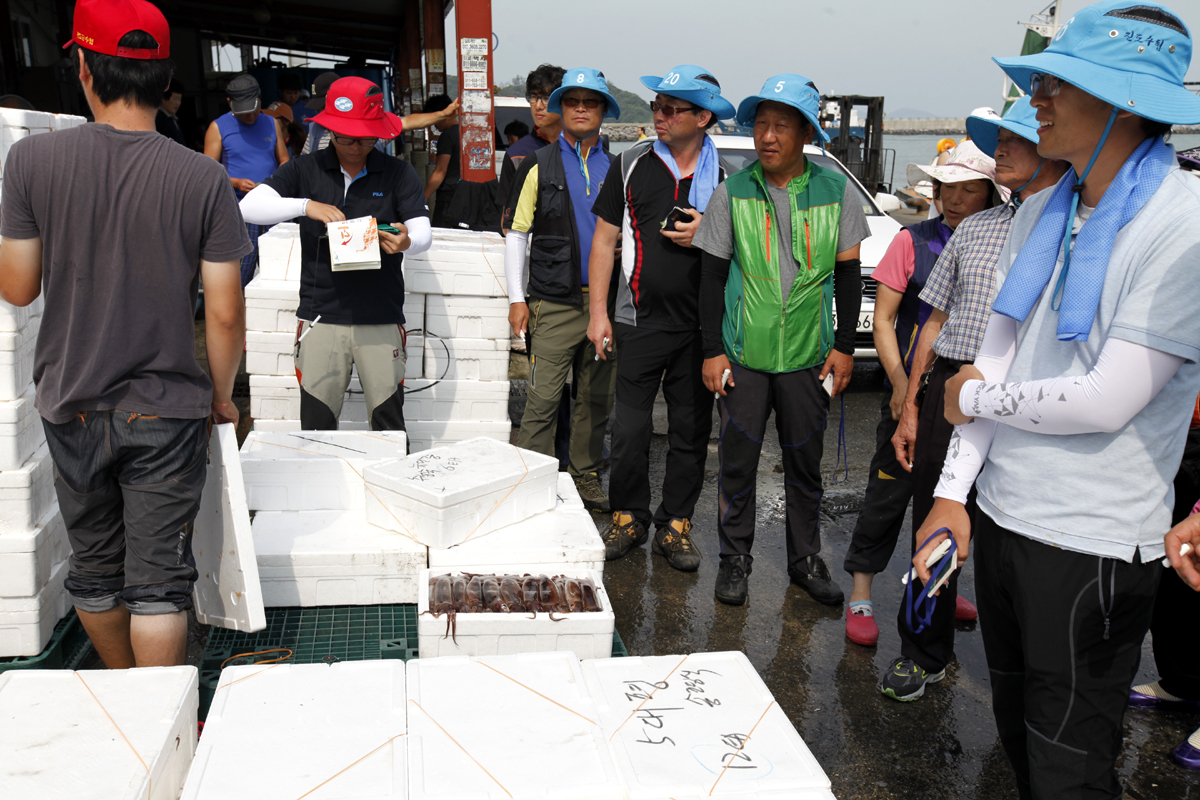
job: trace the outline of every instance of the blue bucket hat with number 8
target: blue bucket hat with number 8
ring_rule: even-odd
[[[1200,124],[1200,99],[1182,85],[1191,60],[1192,44],[1188,29],[1178,15],[1159,4],[1126,0],[1103,0],[1078,11],[1059,30],[1048,48],[1043,53],[1004,59],[993,59],[1022,90],[1030,91],[1030,75],[1037,72],[1052,75],[1122,110],[1159,122],[1173,124]]]
[[[551,93],[547,103],[547,109],[550,113],[561,114],[561,97],[566,91],[574,88],[587,89],[601,94],[605,99],[607,106],[606,116],[619,120],[620,114],[619,104],[609,91],[604,74],[597,70],[586,68],[569,69],[563,77],[561,85]]]
[[[694,105],[713,113],[717,119],[727,119],[733,117],[735,113],[734,105],[721,96],[721,89],[715,78],[706,70],[696,65],[681,65],[675,67],[663,76],[644,76],[639,79],[645,87],[654,92],[688,101]]]
[[[829,142],[831,138],[823,130],[819,122],[820,95],[812,81],[803,76],[795,74],[780,74],[768,78],[759,94],[743,100],[737,109],[736,122],[742,125],[753,125],[758,105],[764,101],[775,101],[797,108],[806,119],[815,127],[816,133],[814,141]]]

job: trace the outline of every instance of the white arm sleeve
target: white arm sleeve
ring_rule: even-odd
[[[1182,357],[1111,337],[1105,344],[1094,367],[1087,375],[1008,383],[974,380],[966,381],[959,396],[960,409],[970,416],[994,419],[997,423],[1044,434],[1061,435],[1100,432],[1115,432],[1121,429],[1157,395],[1185,361]]]
[[[248,223],[259,225],[271,225],[304,216],[308,198],[282,198],[276,190],[261,183],[253,189],[238,203],[244,220]]]
[[[525,302],[524,279],[528,249],[529,233],[510,229],[505,239],[505,255],[504,264],[509,300],[510,304]]]
[[[404,221],[410,240],[409,248],[403,251],[405,255],[410,256],[426,252],[432,246],[432,229],[430,219],[425,216],[418,216]]]

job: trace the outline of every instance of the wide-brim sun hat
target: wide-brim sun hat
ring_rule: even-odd
[[[1186,89],[1182,82],[1191,62],[1192,46],[1189,30],[1178,15],[1160,4],[1127,0],[1102,0],[1075,13],[1059,30],[1047,49],[1041,53],[1011,58],[993,59],[1022,91],[1029,91],[1031,74],[1042,73],[1052,75],[1122,110],[1162,123],[1173,124],[1200,124],[1200,98]]]
[[[819,121],[820,105],[820,95],[812,80],[797,74],[778,74],[767,79],[759,94],[744,99],[737,108],[736,121],[742,125],[751,125],[756,117],[758,105],[764,101],[775,101],[797,108],[801,113],[814,127],[816,132],[814,142],[830,142],[830,137],[822,128]]]
[[[567,70],[559,87],[552,92],[547,102],[547,109],[549,113],[562,114],[560,99],[564,92],[573,88],[585,89],[599,93],[604,97],[607,105],[605,116],[619,121],[620,113],[620,106],[609,90],[604,74],[600,71],[588,68],[576,68]]]
[[[971,116],[966,119],[967,133],[983,153],[994,158],[1000,130],[1005,129],[1036,144],[1040,141],[1037,131],[1039,126],[1036,120],[1036,109],[1032,108],[1030,95],[1025,95],[1014,102],[1003,117]]]
[[[932,179],[944,184],[964,182],[972,180],[986,180],[990,182],[1001,202],[1007,201],[1010,192],[996,182],[996,165],[994,159],[982,152],[973,141],[969,140],[958,145],[950,152],[946,164],[930,166],[910,163],[905,172],[910,186],[914,186],[920,182]]]
[[[706,70],[696,65],[678,65],[663,76],[641,76],[640,81],[650,91],[687,101],[714,114],[717,119],[727,119],[734,116],[735,109],[731,102],[721,96],[721,90],[714,77]]]
[[[384,96],[380,87],[365,78],[357,77],[338,78],[328,89],[324,110],[311,119],[333,133],[348,137],[393,139],[403,132],[403,121],[395,114],[385,111],[383,105]]]

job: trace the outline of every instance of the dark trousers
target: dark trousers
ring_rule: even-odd
[[[913,504],[912,525],[914,537],[910,544],[910,555],[914,555],[921,542],[915,541],[915,535],[932,509],[934,499],[933,494],[940,477],[953,429],[944,416],[945,383],[957,373],[961,363],[938,359],[934,364],[927,391],[920,407],[913,467]],[[901,653],[929,672],[941,672],[953,657],[958,569],[938,594],[931,623],[918,634],[910,629],[906,616],[906,603],[902,599],[897,615],[897,626],[901,641]],[[967,511],[973,517],[975,513],[975,493],[973,488],[968,498]],[[913,585],[914,601],[924,585],[917,579]]]
[[[699,331],[678,332],[644,329],[616,322],[613,332],[622,356],[617,363],[609,493],[612,509],[629,512],[647,528],[651,521],[650,505],[649,458],[653,410],[660,383],[666,400],[668,419],[668,445],[661,501],[653,516],[653,522],[662,528],[675,518],[691,518],[703,485],[706,456],[712,424],[713,395],[704,387],[701,373],[703,358]]]
[[[913,476],[898,464],[891,439],[897,428],[897,421],[892,418],[889,393],[885,391],[876,432],[877,449],[870,464],[866,491],[860,512],[844,562],[844,569],[850,573],[878,573],[884,570],[892,557],[909,503],[913,495]]]
[[[768,373],[733,365],[732,378],[737,385],[727,388],[727,396],[720,401],[721,431],[719,446],[720,478],[718,498],[718,527],[722,556],[751,555],[755,529],[757,469],[767,420],[773,409],[784,462],[787,560],[789,569],[802,568],[799,562],[820,551],[819,510],[822,488],[820,466],[823,449],[823,437],[829,410],[829,399],[818,379],[821,366],[785,373]]]
[[[1001,528],[981,511],[976,514],[972,547],[976,562],[976,588],[983,640],[991,679],[993,710],[1000,738],[1016,774],[1020,797],[1042,800],[1111,800],[1123,794],[1115,768],[1122,741],[1122,723],[1131,684],[1138,670],[1141,645],[1150,624],[1154,594],[1164,569],[1157,563],[1130,563],[1056,548]]]

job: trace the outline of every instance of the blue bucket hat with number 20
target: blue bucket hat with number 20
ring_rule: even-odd
[[[651,91],[684,100],[713,113],[717,119],[727,119],[734,116],[735,110],[732,104],[721,96],[721,89],[715,78],[706,70],[696,65],[681,65],[675,67],[663,76],[644,76],[640,78],[641,83]]]
[[[620,113],[620,107],[616,100],[609,91],[607,83],[603,73],[597,70],[585,68],[568,69],[563,78],[561,85],[551,93],[547,103],[547,109],[550,113],[561,114],[561,96],[568,90],[574,88],[586,89],[602,94],[607,104],[607,116],[619,121]]]
[[[768,78],[759,94],[743,100],[737,110],[736,122],[743,125],[753,125],[759,103],[766,101],[775,101],[797,108],[801,113],[816,129],[815,141],[828,142],[831,138],[823,131],[819,122],[820,96],[813,82],[804,76],[793,74],[780,74]]]
[[[1078,11],[1059,30],[1048,48],[1042,53],[1006,59],[993,59],[1023,91],[1029,91],[1031,74],[1040,72],[1054,76],[1122,110],[1159,122],[1173,124],[1200,124],[1200,99],[1182,85],[1191,60],[1192,44],[1189,31],[1178,15],[1159,4],[1126,0],[1103,0]]]

